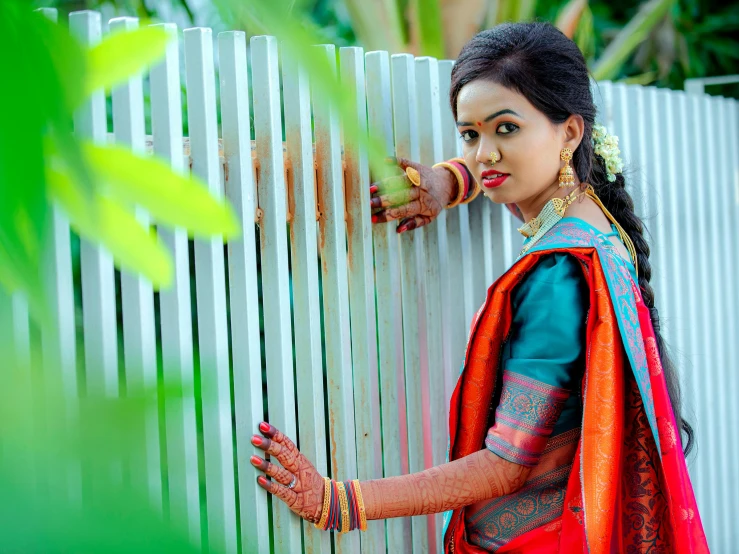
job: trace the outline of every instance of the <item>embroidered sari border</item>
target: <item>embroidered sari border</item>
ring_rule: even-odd
[[[493,500],[483,508],[467,518],[468,530],[471,540],[479,546],[494,551],[500,548],[514,538],[548,523],[561,516],[565,498],[565,486],[573,465],[569,464],[558,467],[530,480],[517,492],[515,497],[504,496]]]
[[[569,391],[514,372],[507,371],[503,373],[501,398],[495,413],[495,423],[489,430],[485,443],[486,447],[494,453],[511,462],[531,467],[537,464],[569,396]]]

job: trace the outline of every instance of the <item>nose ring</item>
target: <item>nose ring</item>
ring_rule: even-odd
[[[492,161],[491,165],[494,166],[499,160],[497,153],[491,151],[490,153],[491,163]]]

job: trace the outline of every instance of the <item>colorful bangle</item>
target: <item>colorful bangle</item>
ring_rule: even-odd
[[[367,522],[366,515],[360,484],[358,480],[354,480],[353,483],[355,492],[357,507],[359,518],[359,528],[362,532],[367,530]]]
[[[469,189],[469,173],[459,157],[451,160],[435,164],[432,168],[442,167],[452,172],[457,181],[458,187],[457,196],[445,207],[448,209],[455,207],[462,201],[467,194]]]
[[[324,477],[324,490],[323,505],[320,519],[318,523],[314,524],[316,528],[323,529],[325,530],[329,515],[330,500],[331,490],[331,479],[327,477]]]
[[[354,493],[351,481],[345,481],[344,484],[344,488],[346,492],[348,502],[349,524],[349,529],[356,529],[358,525],[357,526],[356,509],[356,505],[354,497]]]
[[[324,497],[320,520],[314,526],[323,530],[332,530],[341,533],[345,533],[355,529],[367,530],[366,516],[359,481],[336,482],[328,478],[324,478]]]
[[[470,181],[471,185],[470,187],[469,196],[463,199],[459,204],[467,204],[474,200],[482,190],[479,184],[473,177],[471,173],[465,163],[460,163],[463,165],[464,171]]]
[[[478,182],[474,180],[474,185],[472,188],[472,192],[469,197],[463,200],[460,204],[467,204],[474,200],[482,190]]]
[[[337,482],[336,484],[339,495],[339,503],[341,515],[339,531],[341,533],[347,533],[350,529],[349,512],[348,501],[345,487],[343,482]]]

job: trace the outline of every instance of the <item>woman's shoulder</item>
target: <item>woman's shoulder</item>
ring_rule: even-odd
[[[577,281],[583,278],[583,274],[581,264],[575,256],[566,252],[551,252],[541,256],[536,264],[526,277],[526,281],[545,283],[558,284],[571,280]]]
[[[542,309],[542,302],[550,303],[554,312],[559,309],[557,302],[561,301],[566,303],[582,296],[587,287],[583,270],[580,261],[574,256],[566,252],[550,252],[541,256],[535,266],[522,279],[513,294],[514,308],[524,308],[529,305],[535,307],[538,312]]]

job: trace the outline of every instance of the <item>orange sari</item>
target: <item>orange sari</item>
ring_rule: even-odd
[[[653,552],[705,553],[708,548],[686,467],[679,434],[667,392],[649,312],[623,260],[582,225],[562,222],[488,289],[486,301],[472,324],[463,370],[450,403],[450,461],[480,451],[487,431],[487,416],[496,386],[499,354],[511,327],[511,292],[542,256],[554,251],[567,252],[579,259],[590,290],[590,308],[587,327],[587,359],[583,385],[583,419],[580,439],[568,483],[562,516],[514,539],[499,549],[498,553],[581,553],[589,554]],[[445,553],[479,553],[484,551],[466,541],[464,508],[453,511],[444,538]]]

